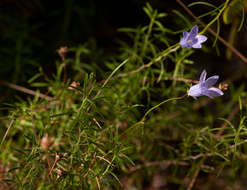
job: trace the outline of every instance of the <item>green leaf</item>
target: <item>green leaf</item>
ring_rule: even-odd
[[[239,16],[240,16],[245,5],[245,2],[242,0],[233,0],[225,10],[223,13],[223,20],[225,24],[228,24],[232,22],[234,18],[234,17]]]
[[[27,83],[31,83],[42,75],[43,74],[39,73],[35,75],[27,81],[29,82]]]
[[[34,87],[45,87],[49,86],[49,84],[42,82],[35,82],[37,83],[32,83],[31,86]]]
[[[15,168],[10,168],[12,169],[8,170],[8,173],[14,172],[16,170],[21,169],[21,167],[13,167]]]
[[[217,8],[217,7],[212,4],[205,2],[195,2],[191,3],[187,6],[190,7],[191,7],[195,5],[204,5],[218,9]]]

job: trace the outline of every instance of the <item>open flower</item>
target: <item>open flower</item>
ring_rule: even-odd
[[[194,98],[202,96],[207,96],[211,98],[218,97],[218,96],[222,96],[224,94],[220,89],[213,87],[212,87],[217,81],[219,77],[220,76],[214,75],[216,76],[209,77],[206,81],[206,76],[207,74],[205,70],[203,70],[202,74],[201,72],[200,80],[198,84],[192,86],[189,90],[188,95],[194,97]]]
[[[183,32],[183,37],[180,41],[180,45],[184,48],[199,48],[203,47],[200,45],[207,40],[207,37],[203,35],[198,35],[198,27],[196,24],[191,30],[190,32]]]

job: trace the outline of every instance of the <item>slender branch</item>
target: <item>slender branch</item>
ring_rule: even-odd
[[[167,167],[174,164],[176,165],[177,164],[183,166],[187,166],[190,164],[184,161],[179,161],[173,160],[169,161],[169,160],[167,161],[156,161],[144,163],[145,164],[135,166],[130,168],[129,171],[130,173],[134,172],[143,168],[154,166],[161,166],[163,169],[163,167]]]
[[[128,62],[129,58],[128,58],[125,60],[115,69],[114,70],[106,80],[102,86],[103,89],[104,87],[115,73],[126,63]]]
[[[0,147],[1,147],[4,141],[5,140],[10,129],[14,123],[15,120],[14,115],[13,115],[8,128],[7,131],[6,131],[4,136],[1,142]]]
[[[247,143],[247,139],[246,139],[241,142],[230,146],[230,150],[232,150],[236,147],[234,146],[237,146]]]
[[[195,84],[199,83],[199,81],[190,79],[186,79],[181,77],[174,77],[176,78],[172,77],[165,77],[164,80],[180,81],[184,82],[195,83]]]
[[[196,170],[191,181],[190,182],[187,188],[187,190],[191,190],[193,187],[197,178],[199,173],[201,169],[201,167],[204,161],[204,159],[202,159],[202,160],[199,164],[199,165]]]
[[[147,35],[145,36],[143,48],[141,54],[141,56],[145,55],[146,50],[148,42],[148,40],[152,31],[153,26],[155,19],[155,18],[157,14],[156,10],[153,16],[152,14],[152,16],[148,29]]]
[[[155,106],[151,108],[146,112],[141,121],[142,122],[144,122],[146,118],[147,115],[152,111],[165,103],[170,102],[168,101],[178,100],[183,98],[188,94],[183,95],[185,96],[178,97],[167,99],[163,101]]]
[[[134,128],[136,129],[138,127],[144,124],[144,123],[146,119],[147,115],[155,109],[164,104],[170,101],[177,100],[184,98],[187,94],[183,95],[185,96],[178,97],[167,99],[156,105],[149,109],[144,115],[140,121],[131,126],[123,132],[121,133],[120,137],[121,137],[125,134],[127,133]]]
[[[96,175],[95,179],[97,183],[98,189],[100,190],[101,189],[98,177]]]
[[[212,34],[212,35],[216,37],[217,35],[218,37],[219,41],[220,41],[227,47],[235,54],[245,63],[247,63],[247,58],[235,48],[229,43],[226,41],[213,30],[209,27],[197,17],[196,17],[190,9],[180,0],[176,0],[187,13],[193,17],[196,21],[198,23],[205,27],[208,27],[206,28],[208,32]]]
[[[51,175],[54,168],[59,159],[59,155],[56,153],[54,162],[52,166],[49,171],[48,175],[50,176]]]
[[[180,77],[165,77],[160,80],[171,81],[178,81],[192,83],[196,84],[200,82],[197,80],[188,79]],[[159,77],[155,77],[155,78],[143,80],[143,82],[147,82],[158,81],[159,79]]]
[[[111,80],[113,75],[124,65],[129,61],[129,58],[125,59],[118,67],[116,67],[106,80],[104,82],[102,86],[103,89],[105,86],[109,81],[110,80]],[[98,97],[100,95],[101,91],[102,90],[99,90],[95,97]]]
[[[177,44],[174,45],[165,50],[164,51],[161,55],[154,60],[149,62],[149,63],[142,65],[142,66],[135,70],[133,70],[127,73],[121,73],[112,78],[113,79],[119,78],[121,77],[125,77],[141,71],[146,68],[149,67],[155,63],[160,61],[165,57],[172,52],[175,52],[180,46]]]
[[[171,165],[172,165],[189,166],[190,164],[188,162],[184,161],[170,160],[166,160],[168,161],[159,161],[147,162],[141,165],[139,165],[132,167],[129,169],[129,173],[132,173],[137,171],[138,170],[149,167],[155,166],[159,166],[163,168],[165,168]],[[215,169],[216,168],[206,165],[202,165],[201,163],[201,168],[208,169],[214,171]]]
[[[100,156],[96,156],[96,157],[105,161],[109,164],[111,164],[111,162],[105,158]]]
[[[53,98],[44,94],[40,93],[38,95],[38,93],[34,91],[18,85],[14,84],[4,81],[0,80],[0,84],[7,86],[15,90],[23,92],[27,94],[29,94],[35,96],[37,95],[40,99],[41,98],[45,99],[49,101],[53,100]]]
[[[218,18],[219,20],[219,18],[223,12],[226,8],[229,2],[229,0],[225,0],[227,1],[225,2],[223,7],[219,12],[215,18],[209,23],[207,24],[201,33],[204,33],[213,23],[217,21]]]

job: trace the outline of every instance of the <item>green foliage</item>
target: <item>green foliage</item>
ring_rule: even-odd
[[[223,19],[224,23],[228,24],[232,22],[234,18],[235,17],[241,15],[241,13],[243,13],[242,15],[244,18],[244,12],[241,11],[244,11],[244,8],[247,3],[247,1],[245,0],[235,0],[233,1],[232,1],[224,12],[223,17]]]
[[[181,37],[181,31],[185,31],[193,25],[189,18],[184,16],[183,25],[170,27],[165,24],[169,19],[169,14],[160,13],[149,4],[145,5],[144,10],[150,22],[146,25],[133,28],[122,28],[118,31],[125,33],[131,43],[124,41],[119,41],[120,46],[118,55],[105,56],[97,47],[87,43],[68,49],[66,53],[73,54],[60,61],[56,61],[56,72],[52,76],[48,74],[40,67],[38,72],[27,80],[30,86],[37,89],[35,97],[29,96],[25,99],[20,99],[12,104],[4,104],[1,109],[8,110],[8,116],[2,118],[1,140],[0,169],[4,171],[0,179],[0,184],[7,189],[111,189],[132,188],[143,189],[147,183],[152,189],[152,180],[155,175],[160,175],[164,179],[166,188],[186,189],[199,169],[201,174],[198,181],[199,186],[206,184],[208,189],[217,187],[215,180],[205,176],[216,176],[226,181],[224,188],[231,184],[228,179],[237,180],[242,177],[246,176],[246,139],[247,135],[245,101],[246,94],[244,86],[236,87],[231,85],[225,96],[212,100],[204,97],[194,100],[186,95],[188,89],[191,85],[186,79],[198,79],[200,72],[193,67],[194,62],[192,56],[196,50],[181,48],[178,42]],[[191,3],[191,6],[206,6],[214,9],[201,16],[210,16],[212,20],[202,31],[218,21],[222,13],[226,9],[228,0],[223,5],[217,6],[204,2]],[[210,42],[202,50],[206,57],[210,49]],[[177,10],[172,12],[179,20],[183,15]],[[234,118],[226,117],[235,112]],[[175,27],[181,29],[175,32]]]

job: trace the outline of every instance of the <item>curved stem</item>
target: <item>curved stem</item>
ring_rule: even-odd
[[[183,95],[185,96],[178,97],[167,99],[163,101],[155,106],[149,109],[144,115],[140,121],[131,126],[123,132],[120,136],[121,137],[125,134],[127,133],[134,128],[138,126],[143,125],[146,118],[148,114],[152,111],[165,103],[170,102],[168,101],[178,100],[183,98],[188,94]]]
[[[160,56],[159,56],[155,59],[146,64],[145,64],[138,68],[127,73],[121,73],[112,78],[112,79],[116,79],[121,77],[125,77],[141,71],[146,68],[149,67],[155,63],[160,61],[165,57],[171,53],[176,51],[181,47],[178,42],[177,44],[175,44],[169,47],[162,52]]]
[[[204,29],[199,33],[202,34],[216,21],[220,16],[227,6],[229,1],[230,0],[226,0],[226,1],[223,7],[219,12],[215,18],[209,23],[208,23]]]
[[[183,95],[185,96],[179,97],[171,98],[163,101],[155,106],[151,108],[146,112],[141,121],[142,122],[144,122],[147,115],[152,111],[165,103],[170,101],[177,100],[184,98],[187,94]]]

